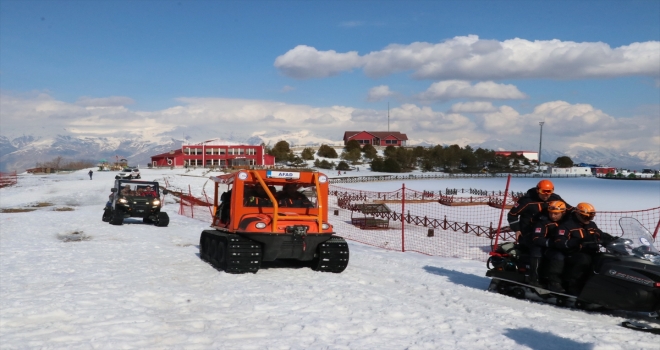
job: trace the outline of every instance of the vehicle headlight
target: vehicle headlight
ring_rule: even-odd
[[[128,199],[127,201],[125,198],[122,198],[118,199],[118,202],[124,204],[128,203]]]
[[[255,224],[255,227],[259,229],[262,229],[266,227],[266,224],[262,222],[259,222]]]
[[[153,205],[155,206],[160,205],[160,200],[155,200],[152,202],[152,206]]]
[[[330,227],[331,226],[327,223],[323,223],[322,225],[322,229],[325,230],[329,229]]]

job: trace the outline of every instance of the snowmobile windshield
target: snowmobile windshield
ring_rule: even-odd
[[[623,235],[609,243],[605,248],[610,252],[621,255],[632,255],[652,262],[657,265],[660,265],[660,253],[654,245],[654,240],[652,234],[638,221],[633,218],[620,218],[619,223],[623,231]]]

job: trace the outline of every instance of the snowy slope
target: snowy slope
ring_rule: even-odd
[[[657,349],[658,337],[617,327],[623,318],[603,314],[579,311],[518,300],[485,291],[489,282],[485,275],[486,267],[480,262],[387,251],[350,242],[351,255],[348,269],[342,274],[316,273],[307,268],[277,264],[266,265],[256,274],[232,275],[217,271],[198,257],[198,236],[209,224],[177,215],[178,205],[168,200],[166,207],[172,219],[168,228],[158,228],[130,218],[120,227],[101,222],[102,209],[115,173],[95,173],[91,182],[85,170],[66,175],[20,176],[19,186],[0,189],[0,208],[27,207],[42,202],[53,203],[32,212],[0,214],[0,349],[44,348],[99,349],[441,349]],[[145,170],[143,178],[178,177],[179,170]],[[67,206],[74,211],[53,211]]]

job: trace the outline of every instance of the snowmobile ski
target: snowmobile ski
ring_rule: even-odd
[[[653,334],[660,335],[660,326],[656,326],[649,323],[631,320],[627,320],[621,323],[622,327],[638,331],[645,332]]]

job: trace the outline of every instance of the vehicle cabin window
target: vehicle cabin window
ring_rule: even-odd
[[[316,190],[314,184],[291,184],[292,186],[277,184],[271,184],[266,182],[267,187],[277,202],[279,208],[314,208],[318,207],[318,199],[316,196]],[[247,207],[272,207],[271,201],[261,185],[257,183],[246,183],[244,189],[244,197],[243,204]]]
[[[138,184],[121,184],[119,192],[120,197],[151,197],[155,198],[159,197],[158,187],[154,185]]]

